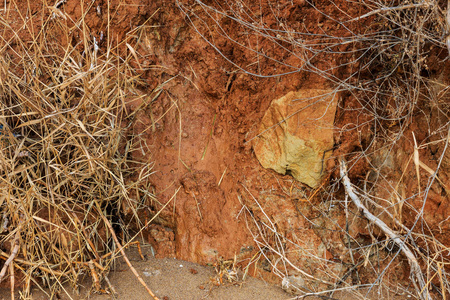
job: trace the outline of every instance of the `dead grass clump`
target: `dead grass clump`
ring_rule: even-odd
[[[115,232],[124,240],[122,216],[134,221],[135,227],[139,228],[138,212],[151,195],[148,191],[139,201],[129,196],[136,185],[130,179],[140,165],[129,160],[133,145],[125,141],[124,132],[126,124],[123,117],[127,99],[132,98],[137,79],[127,64],[131,56],[121,58],[109,38],[106,52],[99,51],[98,41],[94,40],[81,20],[72,27],[68,25],[68,18],[50,13],[45,17],[39,30],[24,25],[19,31],[12,28],[8,22],[0,16],[1,29],[4,34],[0,41],[0,227],[0,255],[3,267],[0,274],[0,280],[11,277],[11,286],[19,285],[24,287],[24,296],[29,296],[31,284],[50,288],[52,295],[66,283],[75,286],[84,275],[91,276],[97,290],[101,289],[101,282],[108,272],[121,247],[111,233]],[[150,173],[152,168],[144,167],[139,175],[132,178],[145,179]],[[145,189],[141,182],[140,189]]]

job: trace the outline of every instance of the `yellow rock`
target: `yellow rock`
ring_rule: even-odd
[[[332,151],[324,152],[333,148],[333,124],[339,95],[332,90],[318,89],[303,89],[296,92],[291,92],[281,98],[272,101],[261,122],[259,129],[259,135],[254,139],[253,148],[258,159],[264,168],[270,168],[281,174],[290,174],[297,180],[314,188],[319,184],[324,174],[326,159],[330,156]]]

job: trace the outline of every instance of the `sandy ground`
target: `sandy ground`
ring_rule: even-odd
[[[316,296],[297,297],[282,290],[280,286],[273,285],[249,276],[244,281],[217,285],[217,274],[213,266],[203,266],[190,262],[169,258],[160,259],[153,257],[151,245],[141,243],[142,253],[145,259],[140,258],[137,248],[131,247],[126,250],[127,257],[151,290],[155,293],[160,300],[196,300],[203,299],[226,300],[252,300],[267,299],[279,300],[296,299],[319,300],[323,299],[336,300],[383,299],[411,299],[403,292],[386,291],[382,292],[373,290],[369,293],[365,290],[339,290],[332,294],[323,294]],[[110,294],[97,294],[92,287],[92,281],[88,280],[81,283],[77,294],[70,286],[65,286],[65,292],[63,291],[53,298],[61,300],[79,299],[108,300],[112,299],[119,300],[125,299],[129,300],[152,299],[144,288],[133,274],[121,257],[116,262],[114,269],[109,275],[109,279],[117,294],[115,298]],[[32,300],[44,300],[51,299],[49,295],[35,287],[32,291]],[[0,300],[11,299],[10,289],[0,289]],[[19,290],[16,290],[15,299],[21,299]],[[102,287],[107,287],[105,282]]]
[[[248,278],[242,285],[235,285],[215,286],[212,282],[216,274],[212,267],[205,267],[192,263],[171,259],[151,259],[146,262],[140,262],[135,264],[140,271],[149,286],[160,299],[271,299],[287,299],[291,297],[278,287],[264,283],[265,282],[252,278]],[[121,273],[117,272],[111,275],[111,279],[114,283],[120,299],[147,299],[148,297],[144,288],[138,284],[136,279],[132,276],[131,271],[127,270]],[[91,299],[109,299],[109,296],[96,296]]]
[[[134,266],[149,287],[157,296],[160,300],[217,299],[286,299],[293,298],[280,288],[257,279],[248,277],[245,281],[239,284],[224,284],[219,286],[215,285],[217,275],[213,266],[202,266],[194,263],[168,258],[160,259],[154,258],[151,254],[150,246],[142,246],[142,251],[147,260],[141,260],[136,249],[127,250],[127,255]],[[80,286],[78,295],[69,287],[65,287],[68,293],[61,292],[56,299],[91,299],[95,300],[118,299],[152,299],[123,261],[118,261],[114,271],[110,273],[109,278],[117,293],[116,299],[111,295],[94,293],[91,289],[91,281],[85,281]],[[32,300],[40,300],[49,299],[48,295],[34,287]],[[1,289],[0,294],[0,299],[10,299],[10,289]],[[19,291],[16,291],[16,299],[20,299]]]

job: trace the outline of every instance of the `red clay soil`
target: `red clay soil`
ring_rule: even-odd
[[[261,167],[252,150],[252,140],[258,133],[258,125],[271,101],[300,88],[319,88],[329,84],[321,77],[308,72],[299,72],[279,77],[256,77],[243,72],[235,66],[249,66],[248,71],[268,76],[290,71],[301,66],[301,60],[285,51],[283,47],[275,48],[261,40],[260,49],[264,48],[268,56],[276,58],[278,62],[256,57],[250,50],[246,52],[229,42],[230,37],[243,42],[249,37],[232,29],[234,24],[225,18],[217,25],[203,23],[195,18],[193,22],[201,32],[207,32],[207,26],[221,26],[229,36],[211,34],[208,38],[237,65],[232,64],[218,53],[209,43],[198,34],[174,1],[160,0],[132,0],[88,1],[68,0],[59,7],[75,22],[83,17],[88,27],[87,31],[100,42],[100,50],[105,49],[106,41],[140,40],[135,51],[139,61],[132,62],[143,83],[138,87],[143,94],[162,89],[149,108],[137,112],[128,134],[140,148],[132,153],[134,161],[152,162],[154,173],[151,177],[156,199],[142,215],[144,221],[153,217],[166,203],[170,202],[143,235],[154,246],[158,258],[171,257],[202,264],[214,263],[221,257],[227,259],[237,258],[245,266],[258,251],[251,233],[257,229],[251,217],[261,220],[265,218],[262,209],[285,237],[310,249],[316,249],[317,256],[333,264],[348,263],[347,241],[339,228],[345,227],[345,216],[341,204],[327,202],[327,187],[333,186],[338,189],[339,174],[337,156],[358,152],[369,146],[374,133],[368,124],[352,131],[338,131],[352,123],[363,123],[371,117],[365,114],[361,104],[351,93],[343,93],[341,107],[336,115],[335,149],[331,160],[326,163],[327,174],[319,191],[314,191],[292,179],[289,175],[281,175]],[[404,130],[405,139],[400,141],[389,155],[397,156],[386,181],[397,178],[406,170],[402,187],[404,198],[413,195],[417,188],[417,179],[413,161],[408,162],[414,151],[413,131],[419,145],[430,142],[428,128],[440,128],[447,117],[437,110],[425,108]],[[259,8],[256,3],[254,9],[260,9],[265,26],[272,28],[286,24],[293,24],[312,33],[320,33],[324,27],[334,35],[346,32],[318,13],[306,0],[296,1],[276,1],[278,15],[273,14],[268,3]],[[436,238],[446,245],[450,245],[449,198],[441,186],[431,188],[424,216]],[[323,7],[325,12],[338,18],[343,15],[357,16],[363,13],[358,5],[345,1],[315,1],[315,5]],[[340,66],[349,56],[317,57],[318,68],[341,66],[332,71],[333,76],[344,78],[358,65]],[[384,236],[380,233],[362,220],[355,220],[348,229],[362,244]],[[361,185],[371,174],[371,161],[361,157],[352,167],[349,175],[354,184]],[[15,0],[16,8],[24,16],[28,14],[51,14],[47,6],[39,1]],[[443,148],[431,150],[424,148],[420,150],[420,160],[434,170],[437,166],[437,157],[442,154]],[[261,259],[250,273],[274,281],[276,277],[265,259]],[[406,280],[410,274],[406,262],[402,262],[391,277],[399,281]],[[415,219],[411,212],[422,204],[419,199],[412,207],[404,209],[403,216],[406,226],[411,226]],[[447,155],[447,161],[442,165],[441,180],[449,186],[450,163]],[[294,252],[290,259],[303,263],[314,271],[315,265]],[[128,102],[127,108],[130,115],[139,108],[142,99]],[[439,76],[448,81],[449,60],[442,65],[436,67],[446,71]],[[125,34],[144,23],[148,26],[130,35]],[[360,270],[365,279],[353,280],[376,280],[367,272]],[[322,219],[320,209],[328,207],[328,217]],[[110,27],[107,26],[108,8],[111,13]],[[18,12],[11,12],[10,18],[19,18]],[[361,27],[371,23],[369,19],[357,25]],[[430,176],[425,170],[420,169],[423,178]],[[254,1],[245,1],[251,11]],[[358,154],[352,154],[347,160],[358,158]],[[119,51],[131,51],[124,45]],[[191,1],[182,1],[184,5],[192,5]],[[433,59],[438,60],[441,54],[437,53]],[[342,189],[339,196],[344,200],[344,194]],[[384,195],[381,185],[379,194]],[[345,44],[340,51],[347,50]],[[245,204],[250,210],[243,210]]]

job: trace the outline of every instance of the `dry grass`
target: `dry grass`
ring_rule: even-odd
[[[125,134],[130,122],[126,114],[126,102],[141,96],[135,92],[140,80],[129,65],[135,54],[131,50],[120,52],[124,45],[116,44],[105,35],[103,51],[99,50],[98,39],[93,38],[82,18],[74,24],[59,8],[48,6],[52,13],[46,14],[44,8],[40,27],[32,27],[33,22],[26,22],[19,28],[14,27],[10,13],[19,11],[10,5],[0,16],[0,117],[0,220],[0,256],[5,263],[0,277],[4,280],[11,278],[11,286],[19,285],[23,287],[23,297],[29,297],[31,285],[48,288],[50,299],[66,282],[75,287],[84,276],[91,276],[96,290],[103,290],[102,284],[120,250],[108,227],[109,222],[122,243],[128,242],[128,228],[142,229],[138,214],[152,197],[147,186],[152,164],[132,162],[130,153],[135,150],[136,141]]]

